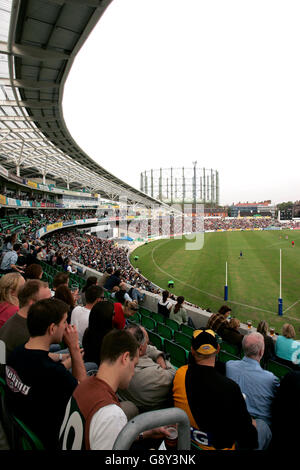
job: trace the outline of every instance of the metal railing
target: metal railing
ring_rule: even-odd
[[[174,407],[175,408],[170,408],[159,410],[143,413],[138,415],[129,421],[119,434],[113,446],[113,450],[128,450],[136,438],[141,432],[158,427],[178,423],[178,439],[177,450],[190,450],[190,423],[187,414],[182,409]]]

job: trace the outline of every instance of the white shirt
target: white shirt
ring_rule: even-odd
[[[71,324],[76,326],[80,343],[82,343],[83,334],[88,326],[89,317],[90,313],[90,310],[85,307],[81,306],[78,306],[73,309],[71,316]]]
[[[119,406],[112,404],[99,409],[93,416],[90,423],[89,436],[91,450],[112,450],[115,440],[120,432],[127,423],[127,418],[123,410]]]

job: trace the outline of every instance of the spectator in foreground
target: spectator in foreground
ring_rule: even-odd
[[[29,308],[27,319],[27,325],[30,337],[27,343],[16,348],[9,357],[6,368],[6,376],[8,405],[12,413],[24,422],[40,439],[47,450],[53,450],[57,448],[58,444],[59,431],[62,423],[67,403],[78,383],[84,381],[87,376],[78,342],[78,335],[75,327],[67,324],[67,305],[62,301],[50,298],[38,301]],[[63,340],[68,347],[71,355],[70,366],[72,366],[72,375],[63,364],[55,362],[48,356],[49,348],[52,343],[59,343]]]
[[[88,326],[90,312],[94,305],[100,301],[104,301],[104,291],[102,287],[96,285],[92,285],[87,289],[85,294],[86,296],[86,306],[78,306],[73,309],[71,316],[71,324],[76,326],[80,343],[82,343],[83,336],[85,331]]]
[[[189,417],[191,428],[191,441],[202,450],[213,450],[220,449],[224,450],[245,449],[256,449],[258,444],[255,422],[247,411],[246,404],[239,386],[232,380],[218,372],[215,368],[216,356],[219,350],[219,346],[213,330],[203,329],[194,331],[192,340],[191,353],[194,359],[193,363],[180,367],[176,373],[173,385],[173,392],[174,406],[183,409]]]
[[[42,279],[43,274],[43,270],[40,264],[37,264],[33,263],[26,267],[24,274],[24,276],[26,280],[39,279],[39,280]]]
[[[300,371],[293,370],[295,371],[288,372],[281,380],[279,388],[273,403],[272,415],[273,419],[272,424],[272,433],[273,433],[271,446],[271,450],[275,452],[282,447],[283,432],[290,449],[295,450],[299,444],[299,436],[295,428],[295,423],[299,423],[300,417],[299,399],[300,393]]]
[[[272,437],[271,431],[272,419],[272,404],[279,385],[279,380],[272,372],[262,369],[260,362],[264,352],[264,339],[262,334],[255,332],[244,336],[242,345],[244,353],[242,360],[231,360],[226,362],[226,376],[232,379],[240,386],[241,390],[246,396],[246,402],[247,408],[252,417],[256,419],[256,423],[258,431],[259,449],[267,449]]]
[[[113,330],[104,337],[101,350],[101,363],[96,375],[90,377],[82,383],[78,385],[73,394],[71,405],[78,408],[84,424],[84,432],[82,436],[81,448],[88,450],[111,450],[119,433],[127,423],[127,419],[116,394],[117,390],[127,388],[134,373],[135,366],[138,361],[138,344],[134,337],[130,333],[125,330]],[[153,437],[162,438],[169,434],[164,428],[158,428],[143,432],[143,438]],[[65,425],[62,431],[62,437],[67,443],[67,438],[64,434],[68,428],[68,414],[66,413],[64,423]],[[81,447],[77,444],[77,450]]]
[[[27,317],[28,311],[31,305],[40,300],[51,297],[51,293],[47,283],[45,283],[39,280],[30,280],[25,282],[25,283],[19,291],[18,295],[19,305],[19,310],[10,318],[6,322],[0,330],[0,340],[4,340],[6,347],[6,358],[8,359],[13,350],[18,346],[27,342],[30,336],[27,326]]]
[[[14,273],[9,273],[1,277],[0,282],[0,328],[4,325],[6,321],[16,313],[19,309],[19,304],[18,295],[19,291],[24,284],[25,280],[21,274],[16,272]]]
[[[79,304],[84,306],[86,303],[85,293],[88,288],[92,285],[100,285],[99,281],[98,283],[98,278],[95,276],[89,276],[86,281],[86,283],[81,292],[80,298],[78,301]],[[101,287],[103,287],[102,285]]]
[[[171,406],[172,389],[172,385],[176,370],[170,363],[164,359],[163,352],[158,350],[156,347],[149,345],[149,339],[147,331],[144,328],[137,325],[131,325],[125,329],[130,332],[135,338],[139,345],[139,360],[135,367],[134,375],[127,389],[118,391],[119,396],[124,400],[128,400],[134,403],[141,413],[148,411],[165,408]]]
[[[257,332],[262,334],[264,338],[265,347],[264,350],[264,354],[261,360],[261,367],[266,368],[268,361],[275,358],[275,347],[274,342],[272,338],[268,333],[269,332],[269,328],[268,324],[265,320],[261,320],[263,321],[260,321],[257,327]]]
[[[278,358],[283,362],[290,366],[298,367],[300,362],[300,342],[294,340],[296,335],[294,327],[291,324],[285,323],[282,328],[282,335],[278,335],[275,346],[275,353]],[[289,361],[285,363],[284,361]]]
[[[64,285],[68,287],[69,283],[69,275],[71,275],[67,272],[59,272],[54,276],[53,281],[52,290],[53,288],[53,295],[55,294],[55,290],[61,285]]]
[[[100,353],[103,339],[106,334],[113,329],[112,325],[114,313],[114,308],[112,303],[107,301],[103,302],[98,302],[91,308],[88,321],[88,326],[85,331],[83,336],[82,343],[84,350],[84,360],[87,362],[91,362],[96,363],[99,368],[101,356]]]
[[[72,312],[76,305],[76,295],[74,295],[70,289],[70,288],[65,285],[59,285],[56,289],[55,291],[54,298],[61,300],[67,304],[69,308],[68,311],[68,315],[67,322],[70,323],[71,316]]]

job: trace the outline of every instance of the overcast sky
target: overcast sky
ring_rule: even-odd
[[[102,17],[76,58],[65,86],[63,108],[66,125],[79,146],[102,166],[133,186],[139,188],[141,172],[153,168],[192,167],[192,161],[197,161],[199,167],[218,169],[220,180],[220,204],[271,199],[274,203],[300,199],[300,1],[294,0],[114,0]]]

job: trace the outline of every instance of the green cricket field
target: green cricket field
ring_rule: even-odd
[[[163,239],[146,243],[133,251],[130,260],[133,266],[139,268],[141,274],[163,289],[168,289],[168,281],[174,281],[174,288],[169,290],[177,296],[182,294],[186,300],[204,309],[209,309],[213,312],[218,310],[220,306],[226,303],[232,308],[232,315],[244,322],[250,319],[255,327],[263,318],[280,333],[283,323],[288,322],[295,327],[297,338],[300,338],[300,231],[293,230],[271,231],[246,231],[203,233],[203,247],[199,250],[196,242],[183,236],[179,239]],[[278,299],[280,295],[280,249],[281,251],[281,295],[283,302],[283,316],[278,316]],[[227,269],[228,300],[224,302],[224,288],[226,281],[226,262]],[[133,260],[135,256],[139,257],[138,261]]]

